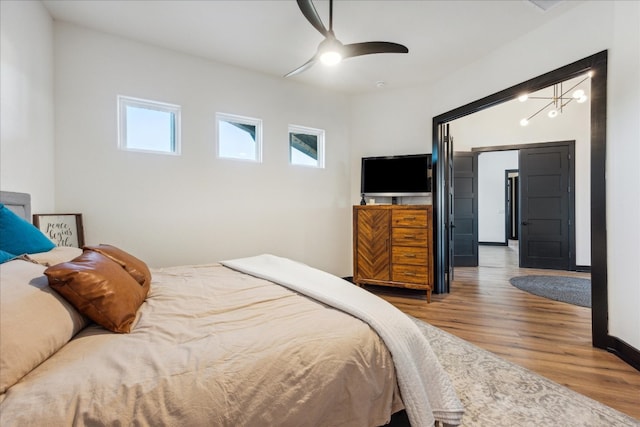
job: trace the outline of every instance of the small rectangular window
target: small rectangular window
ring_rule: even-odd
[[[172,154],[180,154],[180,115],[181,107],[177,105],[122,96],[118,96],[118,121],[119,133],[118,144],[119,148],[125,150]]]
[[[325,130],[317,129],[291,125],[289,127],[289,142],[290,164],[308,166],[319,168],[324,168],[324,138]]]
[[[262,120],[251,118],[221,113],[217,113],[218,141],[218,157],[224,158],[262,162]]]

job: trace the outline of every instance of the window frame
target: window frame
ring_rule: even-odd
[[[325,130],[323,129],[309,127],[297,125],[288,125],[288,140],[289,164],[293,166],[297,166],[321,169],[325,169]],[[291,152],[292,148],[291,143],[291,134],[293,133],[317,136],[317,150],[318,152],[317,165],[312,165],[293,163]]]
[[[263,163],[263,130],[262,119],[226,113],[216,112],[216,155],[218,159],[241,161],[256,163]],[[254,158],[250,158],[230,157],[221,155],[221,129],[220,122],[222,121],[255,126],[255,145]]]
[[[179,156],[181,155],[181,105],[121,95],[117,95],[118,113],[118,149],[125,151]],[[135,107],[173,114],[173,135],[171,135],[172,143],[171,151],[165,151],[149,149],[135,148],[127,146],[127,107]]]

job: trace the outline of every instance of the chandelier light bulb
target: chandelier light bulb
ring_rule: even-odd
[[[590,72],[586,75],[582,75],[582,80],[574,84],[574,81],[568,80],[564,82],[557,83],[544,89],[553,89],[553,96],[544,96],[549,91],[543,92],[534,92],[530,98],[528,94],[522,93],[517,98],[521,103],[529,99],[535,100],[544,100],[548,103],[527,118],[520,121],[520,126],[527,126],[530,120],[542,113],[546,112],[548,117],[552,119],[563,113],[565,108],[570,102],[575,100],[578,103],[585,103],[588,99],[587,90],[579,88],[594,73]],[[563,88],[563,83],[572,86],[565,91]],[[543,94],[538,97],[538,93]]]

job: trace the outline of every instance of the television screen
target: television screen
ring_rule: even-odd
[[[361,192],[367,195],[388,196],[413,196],[426,195],[431,192],[431,154],[412,155],[362,158],[361,183]]]

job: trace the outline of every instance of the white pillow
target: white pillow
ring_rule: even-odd
[[[28,254],[28,258],[44,266],[52,266],[64,262],[68,262],[82,254],[83,250],[79,248],[63,246],[57,246],[50,251],[38,253]]]
[[[64,346],[78,332],[87,324],[87,320],[68,302],[49,287],[47,277],[43,275],[44,266],[23,260],[13,260],[0,264],[0,395],[29,372]]]

